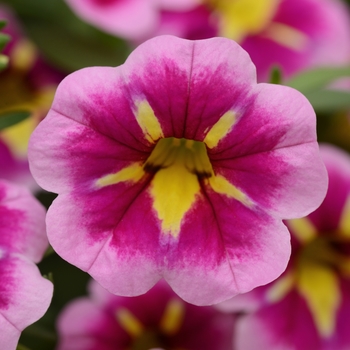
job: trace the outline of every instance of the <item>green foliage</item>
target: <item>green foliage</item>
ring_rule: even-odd
[[[7,35],[2,33],[0,33],[0,51],[4,49],[5,45],[7,44],[10,39],[11,38]],[[8,57],[2,54],[0,54],[0,71],[6,68],[9,60]],[[0,20],[0,30],[1,30],[5,27],[7,22],[4,20]]]
[[[270,76],[269,81],[271,84],[281,84],[282,82],[282,72],[280,67],[276,66],[273,66],[270,72]]]
[[[286,82],[286,85],[290,86],[298,90],[305,95],[318,113],[331,113],[339,110],[350,109],[350,92],[333,89],[329,88],[330,84],[340,78],[349,77],[350,82],[350,66],[344,66],[342,67],[323,67],[305,71],[296,75]]]
[[[28,0],[6,0],[6,2],[14,8],[21,19],[28,35],[35,43],[48,61],[66,71],[70,72],[88,66],[117,66],[123,63],[130,51],[126,43],[120,39],[102,32],[83,22],[72,13],[63,0],[52,0],[48,1],[36,0],[31,0],[28,7]]]
[[[20,122],[29,117],[30,113],[31,112],[25,111],[14,111],[16,112],[11,112],[5,113],[0,115],[0,130],[1,130],[16,124]]]
[[[345,66],[343,67],[323,67],[302,72],[296,75],[288,81],[287,80],[286,85],[290,86],[298,90],[304,94],[317,90],[321,89],[325,87],[335,80],[346,76],[350,77],[350,66]]]
[[[305,95],[309,100],[316,112],[323,113],[331,113],[335,111],[340,110],[350,109],[350,92],[345,91],[329,90],[319,90],[317,91],[313,91]]]

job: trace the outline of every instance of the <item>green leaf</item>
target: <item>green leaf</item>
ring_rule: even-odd
[[[44,274],[43,277],[53,283],[54,283],[53,274],[52,272],[47,273],[49,274]]]
[[[44,255],[44,259],[45,258],[49,256],[54,253],[55,253],[55,251],[52,247],[51,244],[47,249]]]
[[[8,21],[4,20],[0,19],[0,30],[4,28],[6,26],[7,22]]]
[[[346,66],[342,67],[326,67],[309,70],[296,75],[288,81],[285,84],[298,90],[304,94],[315,90],[319,90],[325,87],[333,81],[339,78],[343,77],[350,76],[350,66]]]
[[[316,112],[323,113],[330,113],[334,112],[338,110],[350,109],[350,92],[345,91],[333,90],[318,90],[320,91],[315,91],[305,94],[305,95],[309,100]]]
[[[16,350],[31,350],[29,348],[21,344],[18,344]]]
[[[270,78],[269,80],[271,84],[281,84],[282,82],[282,72],[280,68],[281,67],[275,66],[271,68],[270,74]]]
[[[128,45],[121,39],[105,33],[84,22],[77,18],[63,0],[52,0],[48,1],[36,0],[31,0],[28,7],[28,0],[6,0],[16,11],[19,15],[29,37],[37,46],[48,62],[53,64],[68,72],[89,66],[118,66],[124,62],[130,51]]]
[[[6,35],[7,34],[0,33],[0,52],[10,40],[11,39],[10,36]]]
[[[30,113],[31,112],[25,111],[18,111],[14,112],[10,112],[2,114],[0,114],[0,130],[1,130],[16,124],[24,120],[29,117]]]

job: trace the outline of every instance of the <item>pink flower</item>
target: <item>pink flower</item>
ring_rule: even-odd
[[[259,79],[266,80],[273,65],[281,66],[285,79],[302,70],[318,66],[337,65],[343,65],[348,64],[350,57],[350,16],[348,8],[342,1],[334,0],[281,0],[270,23],[257,34],[247,36],[242,43],[242,47],[248,52],[257,68]]]
[[[93,280],[90,286],[90,296],[73,301],[64,309],[58,320],[59,350],[100,350],[133,349],[152,349],[156,348],[175,349],[228,350],[232,349],[234,317],[220,312],[211,307],[198,307],[184,302],[164,283],[160,283],[145,294],[134,298],[118,297],[109,293]]]
[[[164,278],[181,297],[190,302],[201,305],[218,302],[273,280],[285,269],[290,253],[289,233],[281,219],[305,216],[319,205],[326,191],[326,172],[320,158],[316,139],[314,111],[304,96],[289,87],[256,83],[255,69],[247,53],[231,40],[218,38],[194,42],[168,36],[155,38],[139,46],[122,66],[86,68],[71,74],[59,85],[50,113],[32,134],[29,153],[33,175],[42,188],[60,194],[48,211],[47,222],[48,237],[53,247],[63,258],[87,272],[112,293],[127,296],[139,295],[150,289],[159,279]]]
[[[142,41],[152,37],[157,28],[160,21],[161,11],[185,11],[193,7],[198,4],[199,0],[179,0],[175,1],[165,0],[66,0],[69,6],[81,17],[88,22],[100,28],[105,31],[115,35],[123,37],[130,40]]]
[[[267,81],[271,67],[277,65],[281,67],[285,78],[305,69],[317,66],[347,64],[350,58],[350,18],[347,6],[339,0],[201,0],[173,1],[173,8],[168,5],[169,1],[161,0],[66,0],[75,12],[85,20],[108,32],[131,41],[136,44],[155,36],[169,34],[189,39],[201,39],[216,36],[226,37],[238,41],[250,55],[257,68],[258,80]]]
[[[10,36],[11,39],[4,49],[4,53],[10,57],[10,63],[8,68],[0,73],[0,93],[1,97],[0,106],[0,117],[5,114],[21,111],[26,111],[30,113],[30,117],[21,122],[0,131],[0,178],[4,178],[17,183],[28,186],[33,191],[38,190],[38,186],[33,179],[30,173],[27,158],[27,148],[30,134],[47,112],[53,99],[55,89],[58,83],[64,76],[47,65],[40,56],[34,45],[23,34],[19,23],[17,19],[10,9],[0,4],[0,18],[8,20],[8,23],[2,31]]]
[[[0,184],[0,274],[1,278],[0,293],[0,349],[15,350],[21,331],[26,327],[41,318],[49,306],[51,300],[53,289],[51,282],[43,278],[35,264],[40,261],[48,245],[45,233],[45,210],[33,196],[25,190],[1,179]]]
[[[236,334],[237,350],[252,350],[257,348],[257,344],[261,347],[266,349],[325,350],[333,349],[346,350],[350,348],[350,336],[348,329],[350,310],[350,167],[350,156],[343,151],[332,146],[323,145],[320,150],[329,174],[329,189],[325,200],[317,210],[305,218],[289,221],[288,225],[292,234],[293,251],[291,259],[287,269],[280,278],[267,286],[261,287],[246,295],[224,303],[221,308],[225,309],[238,310],[243,307],[250,312],[239,320]]]

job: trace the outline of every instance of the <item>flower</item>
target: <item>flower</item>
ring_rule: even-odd
[[[127,349],[149,349],[153,348],[176,349],[231,350],[232,346],[234,318],[211,307],[198,307],[184,302],[164,283],[159,283],[152,289],[145,294],[134,298],[120,297],[110,294],[93,280],[89,285],[90,295],[73,301],[65,307],[58,319],[57,325],[59,337],[58,350]]]
[[[157,28],[160,20],[161,11],[169,11],[171,12],[186,11],[198,4],[198,0],[179,0],[175,2],[170,0],[76,0],[66,0],[67,4],[73,9],[75,13],[88,22],[105,31],[115,35],[120,36],[133,41],[142,41],[151,37]]]
[[[286,79],[299,71],[317,66],[328,65],[344,65],[348,63],[350,56],[350,21],[349,12],[345,4],[338,0],[188,0],[186,5],[181,1],[170,7],[168,1],[116,0],[66,0],[76,13],[89,22],[108,32],[131,41],[134,45],[154,36],[168,34],[174,35],[189,39],[202,39],[217,36],[227,37],[236,41],[248,52],[257,68],[259,81],[268,81],[271,67],[278,66],[283,70],[283,75]]]
[[[161,278],[165,279],[182,298],[189,302],[202,305],[218,302],[273,280],[285,269],[290,253],[289,233],[281,219],[304,216],[319,205],[326,191],[326,172],[320,158],[316,140],[314,112],[305,97],[295,90],[284,86],[256,83],[255,70],[247,53],[234,42],[223,37],[199,41],[190,41],[168,36],[154,38],[139,46],[121,67],[93,67],[80,70],[65,78],[58,88],[51,110],[31,136],[29,151],[30,166],[34,177],[42,187],[59,195],[48,210],[47,227],[49,241],[59,255],[88,273],[112,293],[127,296],[145,293]]]
[[[277,1],[271,0],[273,14],[270,22],[257,33],[249,33],[241,43],[243,48],[248,51],[257,68],[259,80],[267,80],[271,66],[280,66],[283,72],[283,76],[287,78],[300,71],[318,66],[337,65],[343,65],[348,64],[350,56],[350,18],[348,9],[342,1],[332,0],[289,0]]]
[[[52,283],[42,277],[35,263],[40,261],[48,245],[45,233],[45,210],[41,205],[26,189],[0,179],[0,274],[1,278],[0,295],[0,326],[1,330],[0,349],[15,349],[22,330],[43,316],[49,305],[51,300],[53,289]]]
[[[238,321],[237,330],[237,349],[247,350],[256,349],[257,344],[263,348],[274,349],[317,350],[334,349],[345,350],[350,348],[350,338],[347,327],[350,311],[350,166],[350,158],[348,154],[341,150],[329,145],[322,145],[321,151],[329,176],[329,189],[324,201],[318,209],[305,218],[288,221],[288,226],[292,235],[292,256],[287,269],[280,278],[266,286],[260,287],[244,296],[244,308],[248,310],[247,314]],[[220,308],[228,310],[239,310],[242,306],[240,298],[225,303]],[[254,333],[254,337],[249,336]]]
[[[29,136],[39,122],[47,112],[51,104],[57,84],[63,78],[63,74],[55,70],[47,65],[40,56],[34,44],[25,38],[17,19],[11,9],[1,4],[0,7],[0,18],[5,19],[9,22],[3,30],[3,32],[9,35],[11,39],[4,49],[4,53],[10,57],[10,63],[8,68],[0,73],[0,94],[2,97],[0,103],[0,118],[6,114],[26,111],[30,113],[30,117],[16,124],[6,128],[0,131],[0,178],[4,178],[12,182],[16,182],[29,188],[34,191],[38,189],[37,185],[30,174],[27,158],[27,151]]]

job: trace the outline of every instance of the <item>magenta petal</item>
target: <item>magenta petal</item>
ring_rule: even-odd
[[[255,68],[246,52],[236,43],[224,38],[214,38],[200,41],[189,41],[170,36],[161,36],[153,39],[141,45],[131,54],[122,68],[131,96],[142,100],[146,99],[151,106],[160,122],[165,137],[173,137],[193,139],[203,141],[205,129],[216,123],[221,116],[230,109],[236,106],[240,107],[240,99],[247,96],[256,80]],[[162,82],[155,85],[155,81]]]
[[[126,186],[122,184],[115,189],[105,189],[83,196],[74,196],[62,195],[57,198],[49,209],[47,217],[48,235],[50,242],[64,259],[87,271],[110,291],[120,295],[132,296],[144,293],[154,285],[161,277],[162,266],[158,266],[158,259],[162,258],[164,254],[159,246],[159,231],[155,217],[148,212],[151,205],[149,197],[143,190],[144,185]]]
[[[327,185],[327,173],[320,156],[316,139],[314,111],[306,101],[305,97],[295,90],[285,87],[263,84],[258,84],[255,90],[256,94],[250,107],[243,110],[240,118],[230,134],[210,155],[215,170],[222,174],[251,198],[255,202],[266,210],[272,212],[285,219],[305,216],[315,209],[325,196]],[[287,98],[291,104],[283,103]],[[266,100],[270,104],[267,110]]]
[[[142,326],[143,330],[154,333],[154,342],[159,342],[165,349],[197,349],[210,350],[215,349],[222,350],[231,349],[234,319],[231,315],[223,314],[211,307],[197,307],[181,301],[165,283],[161,282],[145,294],[134,298],[118,297],[105,292],[95,281],[90,282],[90,298],[81,298],[70,303],[63,311],[58,320],[58,330],[60,335],[59,350],[66,350],[108,350],[133,348],[137,337],[132,337],[118,321],[117,314],[121,309],[127,310]],[[182,307],[184,312],[183,317],[180,321],[178,330],[172,334],[167,334],[162,330],[161,321],[169,303],[176,301]]]
[[[48,243],[45,232],[45,208],[31,195],[27,189],[12,184],[2,180],[0,182],[0,250],[4,249],[8,251],[22,254],[35,262],[40,261],[48,245]]]
[[[114,0],[109,1],[89,0],[65,0],[79,16],[88,22],[112,34],[134,40],[146,38],[155,28],[157,23],[157,11],[152,1],[136,0]]]
[[[290,254],[290,238],[287,228],[279,221],[258,210],[252,211],[237,201],[223,197],[215,193],[208,192],[208,198],[203,202],[198,203],[187,217],[178,243],[173,245],[169,239],[168,259],[168,268],[164,275],[164,277],[174,290],[186,301],[200,305],[215,303],[225,300],[238,293],[244,293],[259,285],[265,284],[276,278],[285,270]]]
[[[35,264],[23,257],[13,255],[7,256],[0,256],[0,274],[1,278],[0,297],[0,322],[1,326],[0,349],[14,349],[18,341],[21,331],[26,327],[36,321],[43,316],[49,306],[51,300],[53,289],[52,283],[42,277],[38,269]]]
[[[321,206],[309,216],[317,228],[321,231],[326,232],[330,232],[338,228],[341,215],[343,211],[350,192],[350,159],[348,153],[332,145],[322,144],[320,146],[321,155],[326,165],[329,178],[329,186],[327,194]]]
[[[282,350],[288,349],[295,350],[299,350],[322,349],[311,315],[307,307],[306,303],[296,292],[292,292],[280,302],[275,304],[269,305],[255,313],[244,316],[237,324],[237,330],[235,343],[237,350],[254,350],[258,348]]]

